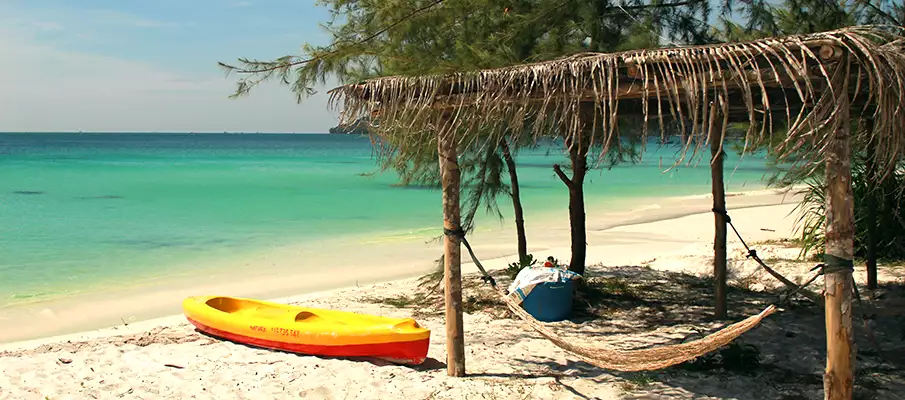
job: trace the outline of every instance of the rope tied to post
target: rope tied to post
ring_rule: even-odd
[[[731,218],[728,214],[728,212],[724,209],[711,208],[713,209],[711,211],[717,214],[721,215],[725,218],[727,223],[731,223]]]
[[[465,232],[461,227],[459,227],[453,230],[446,228],[443,229],[444,235],[450,235],[464,241],[466,233]]]
[[[747,258],[751,258],[764,268],[767,272],[788,286],[791,290],[779,300],[779,304],[788,302],[796,294],[801,294],[819,305],[823,305],[823,296],[807,289],[806,288],[820,277],[829,274],[841,272],[854,272],[854,260],[838,257],[831,254],[824,254],[824,261],[809,270],[814,274],[806,281],[800,285],[795,284],[771,268],[760,258],[755,250],[750,248],[739,233],[725,209],[712,208],[712,211],[725,217],[726,222],[730,225],[747,251]],[[869,316],[866,311],[862,311],[862,319],[870,341],[876,349],[880,348],[869,322],[873,317]],[[852,288],[855,299],[859,306],[864,306],[857,283],[852,274],[851,280]]]
[[[455,237],[461,241],[465,246],[474,263],[482,274],[481,280],[486,283],[490,283],[495,290],[497,286],[495,279],[487,272],[474,253],[466,238],[466,233],[460,226],[452,230],[444,227],[444,235]]]
[[[824,264],[819,264],[823,266],[821,273],[823,274],[827,274],[839,272],[846,272],[844,271],[853,272],[854,270],[854,265],[853,260],[843,258],[835,256],[831,254],[824,254]]]
[[[765,263],[759,256],[756,251],[749,246],[740,233],[734,225],[732,220],[727,211],[724,209],[713,208],[712,212],[723,216],[739,240],[747,251],[746,258],[750,258],[760,265],[763,269],[776,279],[782,283],[791,290],[785,299],[789,299],[795,294],[799,293],[819,305],[823,305],[823,297],[807,289],[806,286],[815,280],[816,276],[803,285],[798,285],[785,277]]]
[[[753,259],[771,275],[791,289],[779,302],[781,304],[789,301],[796,294],[800,294],[819,305],[824,305],[823,296],[806,288],[823,275],[841,272],[854,272],[854,261],[829,254],[824,254],[824,263],[818,264],[809,271],[816,272],[805,283],[798,285],[783,276],[771,268],[760,258],[755,250],[750,248],[734,225],[726,209],[712,208],[713,212],[723,216],[747,251],[747,258]],[[869,318],[866,312],[862,312],[862,319],[875,348],[879,349],[879,345],[875,341],[872,329],[868,325]],[[863,305],[858,286],[853,275],[851,281],[853,293],[859,306]]]

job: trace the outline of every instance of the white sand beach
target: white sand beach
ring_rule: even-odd
[[[628,374],[598,369],[557,348],[512,317],[501,307],[483,307],[465,314],[467,378],[448,378],[445,367],[445,333],[442,315],[431,311],[431,305],[396,307],[387,300],[423,291],[416,277],[278,298],[280,302],[397,317],[415,316],[420,324],[432,330],[429,358],[422,366],[406,367],[375,360],[313,357],[254,348],[200,335],[180,314],[85,332],[0,345],[0,399],[104,399],[108,398],[173,399],[253,399],[294,398],[331,399],[566,399],[727,398],[750,399],[815,398],[822,393],[822,310],[798,299],[739,339],[758,348],[764,369],[751,374],[720,372],[701,373],[674,367],[666,371]],[[610,309],[602,319],[551,323],[555,330],[574,340],[630,348],[659,343],[671,343],[710,332],[727,323],[709,321],[710,288],[693,283],[711,273],[713,220],[707,196],[672,200],[631,213],[589,219],[589,276],[626,281],[647,303],[628,304],[617,299],[597,306]],[[770,191],[735,195],[727,198],[732,219],[750,245],[756,243],[760,255],[793,281],[805,281],[811,263],[794,261],[799,250],[781,243],[763,243],[788,238],[792,233],[794,199]],[[742,247],[730,229],[730,318],[733,323],[777,300],[778,283],[747,258]],[[470,238],[479,257],[497,274],[513,259],[507,228],[487,234],[478,232]],[[568,223],[529,229],[530,251],[541,259],[549,255],[568,260]],[[874,369],[857,379],[863,383],[886,366],[883,356],[905,355],[901,338],[895,338],[895,328],[878,327],[876,333],[885,349],[858,362]],[[885,399],[905,391],[905,380],[900,370],[874,378],[882,388],[873,388],[869,398]],[[152,294],[158,300],[163,292],[176,307],[186,294],[243,294],[230,291],[238,285],[206,288],[180,288]],[[465,298],[483,297],[490,293],[467,263]],[[903,282],[902,269],[881,267],[881,282]],[[655,299],[675,289],[677,304]],[[407,256],[435,258],[433,247]],[[376,274],[347,277],[364,281],[380,281]],[[866,281],[861,267],[856,274],[859,283]],[[630,285],[647,282],[653,289]],[[407,275],[421,275],[428,266]],[[776,383],[791,375],[798,378]]]

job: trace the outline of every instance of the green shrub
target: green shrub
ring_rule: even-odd
[[[533,258],[535,257],[531,254],[527,254],[526,257],[522,258],[519,262],[510,263],[505,271],[510,278],[514,279],[523,268],[535,265],[539,261]]]

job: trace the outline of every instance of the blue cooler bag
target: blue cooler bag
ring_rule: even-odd
[[[521,302],[522,307],[537,320],[547,322],[563,321],[571,316],[572,303],[574,288],[574,281],[581,276],[573,272],[556,268],[542,267],[526,267],[520,271],[510,287],[510,294],[516,302]]]

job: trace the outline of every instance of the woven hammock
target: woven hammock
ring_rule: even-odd
[[[471,258],[482,275],[484,280],[490,283],[494,291],[513,313],[522,319],[533,329],[559,347],[584,361],[603,369],[627,372],[659,370],[691,360],[721,348],[756,326],[765,318],[777,310],[772,304],[759,313],[702,338],[690,342],[633,350],[623,350],[605,346],[577,345],[567,341],[548,328],[526,311],[503,289],[499,287],[478,259],[461,229],[455,231],[444,229],[444,234],[456,236],[466,248]]]
[[[769,306],[759,313],[702,338],[684,343],[634,350],[623,350],[600,345],[585,345],[573,344],[559,336],[527,312],[500,288],[495,291],[512,312],[523,320],[533,329],[559,347],[586,362],[603,369],[627,372],[658,370],[691,360],[723,347],[756,326],[766,317],[774,313],[776,309],[774,305]]]

